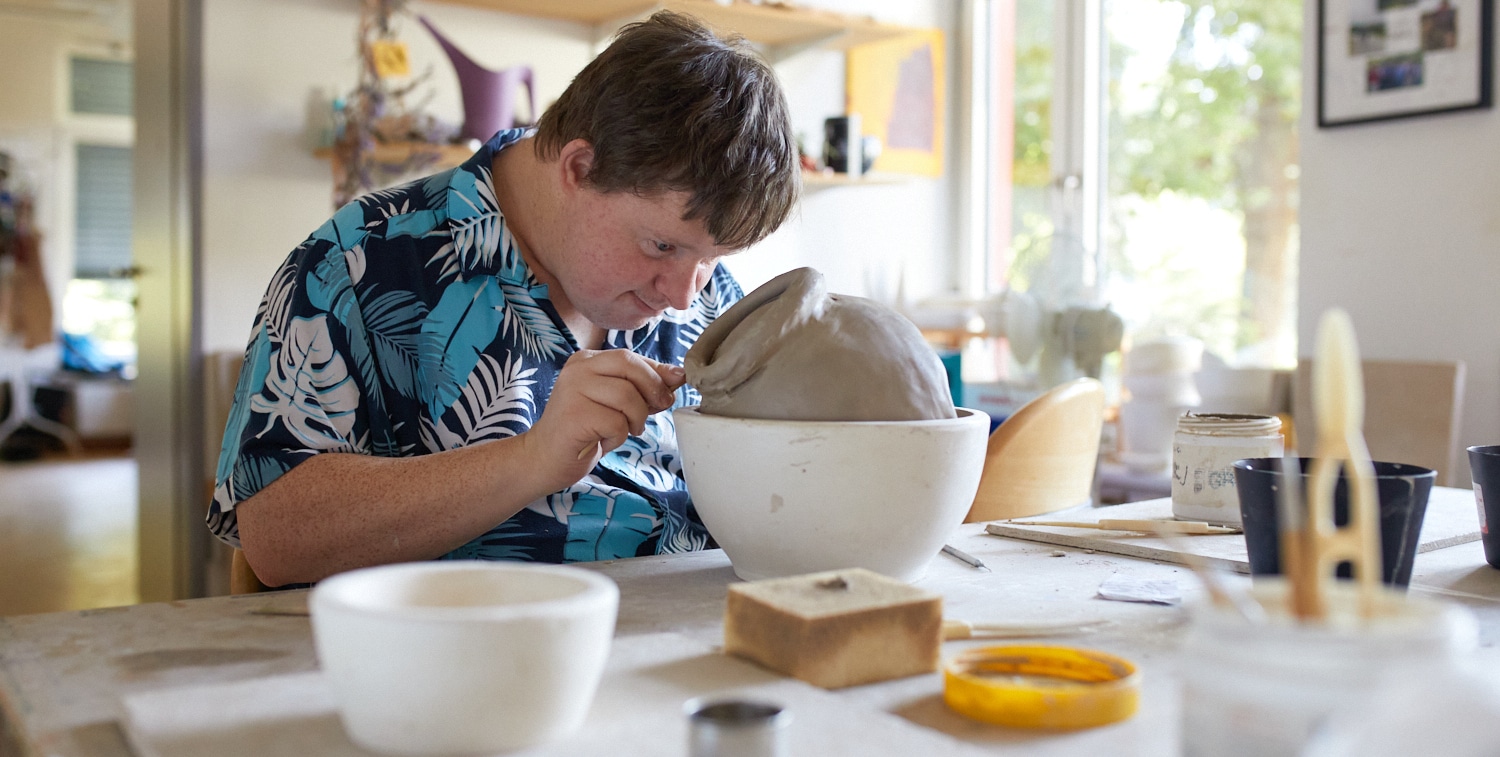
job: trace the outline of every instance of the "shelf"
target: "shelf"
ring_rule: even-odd
[[[844,186],[896,185],[909,181],[910,177],[904,175],[875,173],[852,178],[848,174],[804,171],[802,175],[803,188],[811,190]]]
[[[406,163],[418,152],[436,152],[438,156],[432,167],[434,171],[459,165],[472,156],[475,151],[466,145],[454,144],[445,144],[441,145],[417,142],[399,142],[397,143],[378,143],[373,152],[373,158],[376,163],[386,165],[401,165]],[[330,160],[334,159],[334,150],[330,148],[321,148],[314,151],[316,157]]]
[[[720,30],[739,33],[751,41],[774,47],[795,46],[819,46],[840,49],[894,37],[910,32],[910,28],[878,22],[869,17],[851,16],[828,11],[777,4],[753,4],[741,1],[725,5],[713,0],[665,0],[653,3],[640,0],[577,0],[566,2],[555,0],[437,0],[446,3],[531,16],[566,20],[593,25],[616,24],[633,17],[643,17],[658,9],[667,9],[691,14]]]

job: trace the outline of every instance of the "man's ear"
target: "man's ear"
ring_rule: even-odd
[[[562,147],[557,168],[562,186],[569,191],[575,191],[586,186],[594,155],[592,145],[584,139],[573,139]]]

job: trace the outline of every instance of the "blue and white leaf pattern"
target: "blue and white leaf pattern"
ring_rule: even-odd
[[[445,284],[450,279],[458,276],[461,268],[461,262],[457,254],[455,245],[451,242],[447,242],[435,250],[427,262],[427,266],[437,265],[436,283],[440,285]]]
[[[537,382],[529,378],[538,372],[536,368],[524,368],[519,355],[503,364],[490,355],[483,355],[451,413],[460,423],[465,440],[470,443],[491,438],[506,438],[522,432],[530,427],[530,416],[535,404],[531,387]]]
[[[682,514],[675,510],[667,509],[658,536],[658,553],[681,553],[702,550],[708,548],[709,537],[707,532],[690,521]]]
[[[342,207],[293,252],[273,277],[256,317],[221,452],[207,523],[218,537],[238,546],[235,506],[313,455],[329,451],[394,457],[428,454],[523,433],[540,417],[560,370],[575,348],[547,293],[525,262],[492,192],[489,169],[495,153],[527,135],[516,130],[498,134],[461,167],[366,196]],[[713,543],[693,510],[682,480],[674,425],[670,413],[652,416],[646,432],[605,457],[593,471],[568,489],[542,497],[446,557],[567,562],[706,548]],[[687,349],[708,323],[743,294],[722,266],[693,304],[631,332],[609,331],[605,348],[629,349],[658,361],[681,365]],[[677,391],[678,407],[699,401],[690,386]]]
[[[420,378],[424,389],[431,387],[431,393],[427,396],[428,414],[440,418],[444,409],[458,398],[470,372],[478,362],[480,354],[494,340],[502,319],[500,305],[503,301],[497,281],[491,277],[477,277],[464,281],[455,281],[445,289],[441,298],[422,323]]]
[[[616,559],[637,556],[640,546],[650,535],[656,526],[656,510],[640,495],[629,492],[622,492],[611,498],[591,494],[580,496],[575,502],[569,523],[568,534],[564,549],[565,559],[570,562]]]
[[[258,491],[271,483],[288,470],[286,463],[275,457],[252,455],[241,458],[235,466],[235,486],[237,495],[248,496],[246,492],[252,493]]]
[[[538,305],[529,289],[502,281],[500,285],[505,298],[501,336],[515,339],[530,358],[540,360],[569,355],[572,350],[569,340],[547,312]]]
[[[402,398],[414,399],[418,397],[422,336],[422,325],[428,314],[427,306],[410,291],[397,289],[375,296],[365,308],[365,321],[375,355],[384,372],[385,380]]]
[[[640,437],[633,436],[602,459],[600,463],[622,477],[648,489],[664,492],[685,487],[672,469],[678,457],[675,442],[675,427],[666,413],[648,418],[644,432]],[[680,472],[680,463],[675,466]]]
[[[294,318],[276,361],[266,378],[264,392],[250,397],[250,410],[267,416],[266,424],[257,437],[271,430],[277,421],[307,449],[326,450],[345,442],[354,424],[354,413],[359,404],[358,390],[348,372],[343,356],[333,350],[326,323],[327,315],[319,315],[313,318]]]
[[[479,538],[443,556],[444,560],[502,560],[533,561],[535,548],[525,542],[529,534],[522,525],[514,521],[506,521]]]

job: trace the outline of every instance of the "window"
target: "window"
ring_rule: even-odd
[[[71,111],[76,114],[131,116],[133,104],[133,64],[127,61],[105,60],[73,56],[70,60],[70,77]]]
[[[1127,334],[1136,341],[1170,334],[1194,336],[1230,365],[1289,366],[1295,363],[1297,151],[1302,3],[1290,0],[992,0],[977,23],[989,31],[975,36],[987,59],[988,82],[983,85],[995,160],[988,181],[985,243],[978,246],[991,291],[1007,287],[1032,294],[1051,310],[1076,305],[1113,307],[1126,320]]]
[[[136,354],[135,331],[136,283],[133,278],[132,227],[132,149],[130,144],[133,66],[131,62],[82,57],[70,58],[70,111],[75,118],[73,224],[74,277],[65,290],[62,305],[62,323],[65,333],[90,336],[107,357],[125,361],[129,376]]]
[[[75,157],[77,170],[75,232],[75,276],[82,278],[110,278],[124,275],[132,266],[131,236],[132,220],[132,161],[130,148],[80,143],[76,145]]]

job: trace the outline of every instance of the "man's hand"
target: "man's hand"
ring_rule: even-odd
[[[624,443],[628,436],[643,434],[648,416],[672,407],[675,390],[686,382],[683,368],[660,363],[621,348],[601,351],[581,350],[565,363],[541,417],[530,430],[521,435],[531,459],[555,482],[554,491],[568,487],[588,473],[602,455]]]

